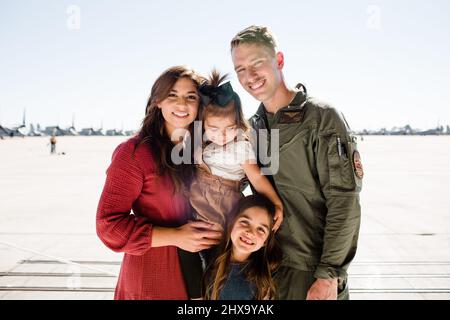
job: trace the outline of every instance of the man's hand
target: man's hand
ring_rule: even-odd
[[[337,279],[317,279],[312,285],[307,294],[306,300],[337,300],[337,288],[338,284]]]

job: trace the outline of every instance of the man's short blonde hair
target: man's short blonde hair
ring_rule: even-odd
[[[257,44],[262,45],[270,49],[271,53],[276,54],[278,45],[274,34],[270,31],[268,27],[252,25],[242,30],[235,35],[231,41],[231,50],[232,50],[241,44]]]

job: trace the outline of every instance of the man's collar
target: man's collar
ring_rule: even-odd
[[[298,91],[294,98],[288,106],[280,109],[281,110],[287,110],[285,109],[292,110],[300,110],[303,108],[304,104],[306,101],[306,96],[303,92],[299,91]]]
[[[280,110],[286,108],[290,110],[298,110],[302,109],[307,99],[307,92],[306,88],[303,84],[299,83],[300,84],[297,84],[294,90],[296,94],[290,104],[278,110]],[[265,117],[266,110],[263,103],[261,102],[257,111],[256,114],[261,117]]]

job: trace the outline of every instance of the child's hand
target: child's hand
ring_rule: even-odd
[[[203,160],[202,153],[203,152],[202,148],[197,148],[194,152],[194,158],[195,164],[203,164]]]
[[[275,232],[278,230],[283,220],[283,207],[280,205],[276,205],[275,208],[275,214],[274,218],[275,222],[273,228],[271,229]]]

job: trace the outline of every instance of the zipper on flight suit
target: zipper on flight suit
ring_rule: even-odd
[[[337,137],[337,144],[338,154],[340,158],[342,155],[342,148],[341,141],[340,137]]]

